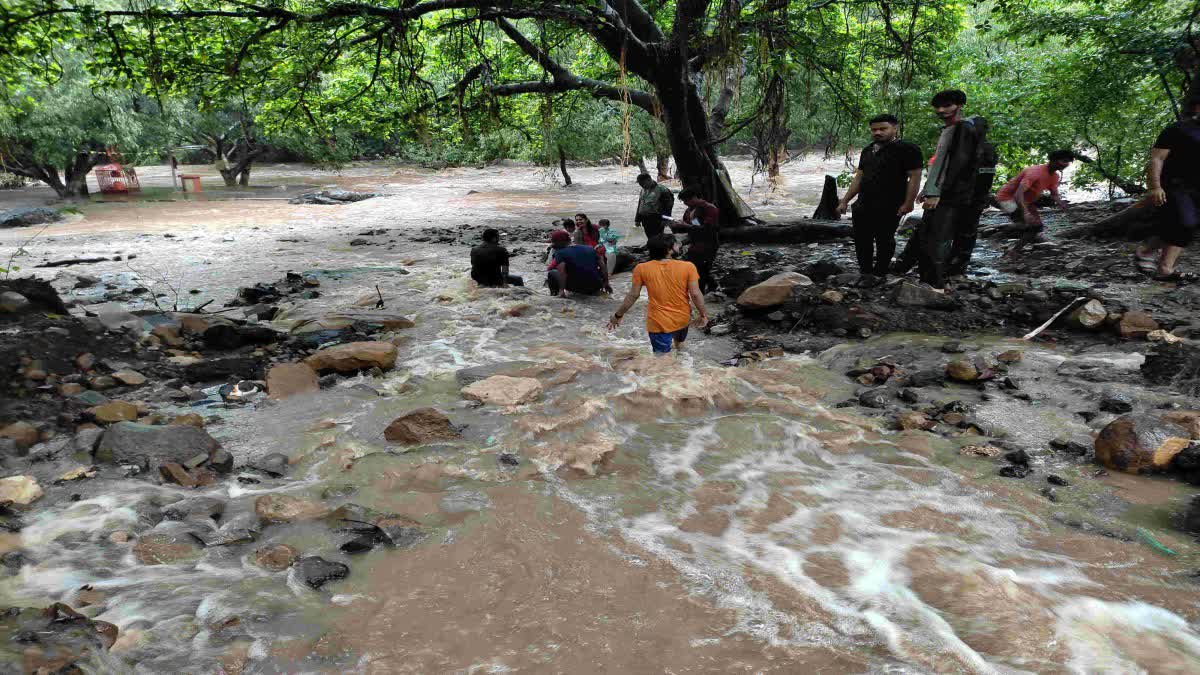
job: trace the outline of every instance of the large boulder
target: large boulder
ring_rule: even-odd
[[[255,511],[260,521],[264,524],[278,524],[316,520],[325,517],[329,512],[329,508],[318,502],[308,500],[281,493],[273,493],[258,497],[255,501]]]
[[[1116,419],[1102,429],[1095,442],[1096,460],[1108,468],[1134,474],[1166,471],[1172,459],[1190,443],[1188,432],[1177,425],[1149,415],[1126,415]]]
[[[13,291],[0,292],[0,313],[21,313],[31,306],[30,301],[25,296]]]
[[[362,369],[376,367],[386,370],[394,366],[397,355],[397,346],[389,342],[373,341],[364,341],[343,344],[321,350],[306,358],[304,362],[317,371],[328,370],[335,370],[339,372],[354,372]]]
[[[305,363],[285,363],[271,367],[266,376],[267,391],[271,399],[281,400],[297,395],[319,391],[319,384],[316,372],[312,367]]]
[[[434,408],[426,407],[411,411],[394,420],[384,431],[384,438],[390,442],[411,445],[458,439],[462,435],[453,427],[449,418],[444,414]]]
[[[542,386],[538,380],[531,378],[497,375],[474,383],[462,389],[461,393],[465,398],[487,404],[506,405],[520,405],[532,402],[540,398],[542,394]]]
[[[741,307],[747,309],[765,309],[782,304],[790,299],[795,288],[813,285],[813,281],[806,276],[795,272],[783,272],[775,275],[762,282],[748,288],[737,297],[737,304]]]
[[[0,479],[0,503],[9,502],[21,505],[28,505],[42,496],[43,491],[34,478],[26,475],[18,475]]]
[[[125,464],[136,463],[144,457],[154,465],[160,465],[165,462],[184,464],[202,454],[211,458],[214,452],[220,448],[220,444],[203,429],[187,425],[175,425],[153,426],[132,422],[118,422],[105,432],[96,448],[95,457],[97,461]]]

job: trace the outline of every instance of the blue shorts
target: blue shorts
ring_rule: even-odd
[[[654,353],[659,354],[670,353],[674,342],[684,342],[688,334],[688,326],[681,329],[673,332],[659,333],[649,333],[649,337],[652,347]]]

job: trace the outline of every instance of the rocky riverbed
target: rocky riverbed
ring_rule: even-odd
[[[0,653],[17,670],[113,672],[411,672],[493,670],[727,671],[734,663],[756,672],[923,670],[984,671],[1189,671],[1200,665],[1196,530],[1200,517],[1188,509],[1200,471],[1193,285],[1151,284],[1131,271],[1129,243],[1055,238],[1065,221],[1052,217],[1049,239],[1018,259],[1000,259],[1003,240],[984,240],[975,268],[945,300],[904,281],[861,288],[848,242],[778,246],[726,245],[720,263],[722,294],[711,297],[720,320],[677,358],[650,358],[637,314],[613,335],[602,328],[617,299],[555,300],[538,287],[474,290],[464,278],[465,252],[487,225],[504,229],[517,271],[535,280],[549,220],[576,198],[595,217],[614,217],[627,196],[606,168],[583,170],[574,189],[538,187],[533,172],[509,168],[443,175],[364,173],[323,187],[378,195],[331,209],[319,202],[287,206],[281,220],[197,227],[82,235],[90,218],[110,218],[110,204],[51,226],[25,262],[106,258],[38,272],[43,281],[2,281],[0,419],[3,512]],[[820,183],[790,195],[796,216]],[[1060,318],[1032,340],[1019,339],[1065,308]]]

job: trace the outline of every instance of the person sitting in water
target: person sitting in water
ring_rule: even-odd
[[[594,248],[582,245],[572,245],[571,235],[564,230],[557,230],[551,234],[551,244],[553,251],[553,260],[547,272],[547,282],[551,295],[567,297],[569,293],[584,295],[595,295],[602,291],[612,293],[606,268]]]
[[[616,258],[618,250],[617,245],[620,236],[612,226],[608,219],[602,219],[598,221],[599,228],[598,235],[600,246],[604,252],[607,271],[611,277],[616,263]]]
[[[479,286],[489,287],[524,286],[522,277],[509,274],[509,254],[506,248],[499,244],[500,234],[498,230],[489,228],[484,231],[482,235],[483,243],[472,248],[470,253],[471,265],[471,277]]]
[[[587,215],[583,213],[576,213],[574,221],[576,235],[573,239],[574,243],[595,247],[599,244],[599,228],[591,222]]]
[[[687,261],[670,259],[676,251],[676,241],[673,235],[665,234],[649,239],[647,246],[651,260],[634,267],[631,289],[608,323],[608,330],[616,329],[624,316],[639,298],[643,285],[647,290],[649,304],[646,315],[646,328],[655,355],[667,354],[674,348],[681,349],[686,340],[691,319],[691,305],[699,310],[698,327],[706,326],[709,320],[699,284],[700,276],[695,265]]]

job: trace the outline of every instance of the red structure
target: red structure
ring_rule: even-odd
[[[125,167],[118,163],[115,162],[98,166],[94,169],[100,191],[106,194],[121,194],[140,190],[140,185],[134,167]]]

